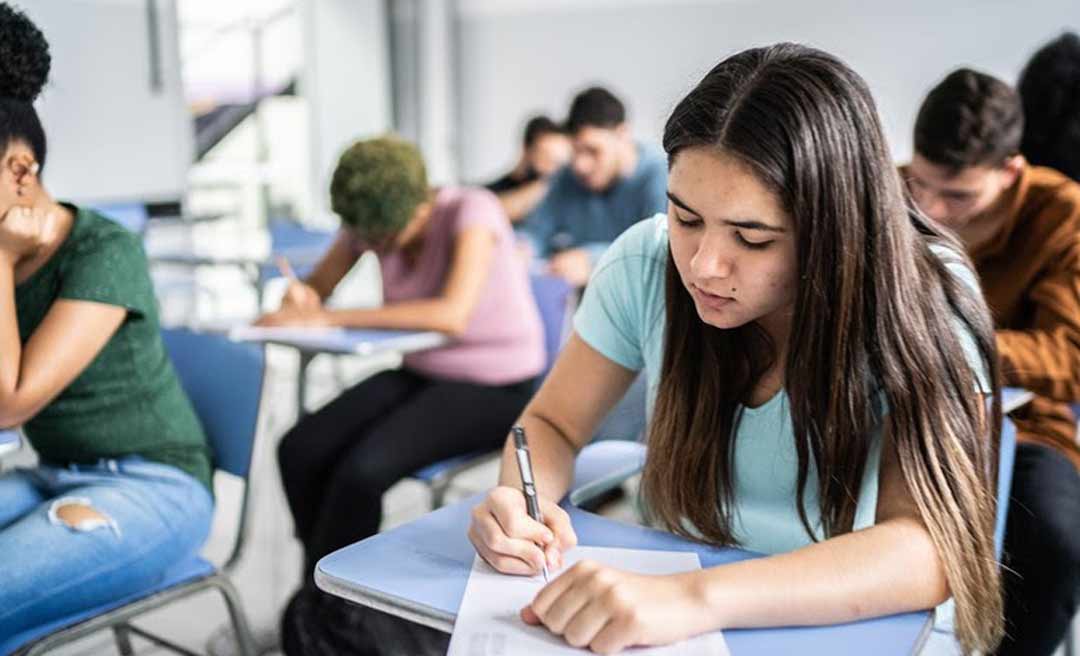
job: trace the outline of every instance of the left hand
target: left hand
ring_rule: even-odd
[[[583,287],[587,284],[591,271],[591,264],[588,252],[583,249],[572,249],[556,253],[549,261],[549,270],[551,274],[561,277],[575,287]]]
[[[256,320],[253,325],[263,327],[282,327],[286,326],[299,327],[326,327],[330,325],[329,316],[322,306],[314,308],[285,307],[275,312],[263,315]]]
[[[521,617],[527,624],[544,626],[553,633],[563,636],[570,645],[605,654],[614,653],[633,646],[656,646],[673,643],[716,628],[709,623],[704,600],[695,593],[698,588],[693,579],[694,572],[663,576],[643,575],[620,571],[583,559],[543,588],[531,604],[521,611]]]

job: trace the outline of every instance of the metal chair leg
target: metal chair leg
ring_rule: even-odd
[[[257,656],[257,652],[252,634],[241,606],[238,594],[232,584],[226,579],[220,576],[214,578],[210,584],[219,591],[223,598],[228,610],[236,639],[239,652],[242,656]]]
[[[131,634],[129,628],[126,624],[121,624],[113,627],[114,636],[118,651],[123,656],[133,656],[134,652],[131,642],[130,636]]]
[[[445,505],[445,498],[449,488],[449,480],[444,480],[430,484],[432,510],[437,510],[441,508]]]

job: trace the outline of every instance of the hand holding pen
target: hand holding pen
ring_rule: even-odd
[[[276,264],[283,277],[288,280],[288,286],[282,300],[282,308],[295,308],[301,310],[313,310],[321,307],[322,301],[317,291],[309,285],[298,279],[297,275],[286,257],[279,255],[275,259]]]
[[[479,505],[473,509],[468,535],[480,556],[497,571],[508,574],[531,575],[562,566],[562,553],[577,544],[577,538],[566,512],[553,501],[542,496],[543,490],[538,489],[523,429],[513,431],[514,455],[522,485],[502,484],[492,490]],[[522,462],[527,466],[525,472],[521,472]],[[517,449],[519,444],[526,449]]]
[[[530,454],[527,443],[524,428],[519,425],[515,425],[512,430],[514,441],[516,459],[522,484],[522,491],[526,504],[527,512],[532,519],[541,524],[544,522],[537,495]],[[546,558],[542,570],[545,582],[549,581],[549,575]]]

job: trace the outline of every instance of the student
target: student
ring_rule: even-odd
[[[1053,168],[1080,182],[1080,36],[1072,32],[1067,32],[1044,46],[1032,56],[1021,74],[1018,89],[1023,105],[1025,121],[1021,150],[1029,164]]]
[[[632,224],[663,209],[665,205],[666,171],[662,155],[633,140],[623,104],[608,90],[597,87],[584,90],[573,99],[566,124],[573,146],[572,164],[553,175],[548,193],[538,207],[526,218],[522,231],[533,247],[535,256],[550,258],[549,270],[577,287],[584,286],[598,258],[616,237]]]
[[[673,532],[717,545],[739,545],[768,557],[671,576],[641,576],[585,562],[555,577],[520,614],[574,644],[607,654],[635,645],[660,645],[715,629],[838,623],[932,607],[954,597],[959,638],[966,650],[993,649],[1001,635],[1001,603],[993,540],[997,430],[1000,408],[991,322],[961,248],[907,205],[864,80],[831,55],[798,45],[785,44],[742,52],[720,63],[677,105],[666,125],[663,142],[669,160],[669,212],[636,224],[619,238],[601,260],[586,289],[573,334],[548,378],[518,421],[527,429],[545,525],[527,516],[510,441],[505,449],[499,484],[474,511],[468,536],[487,563],[507,574],[535,574],[545,560],[555,568],[578,539],[557,501],[569,490],[575,454],[640,369],[650,385],[651,417],[642,485],[650,519]],[[994,395],[991,413],[984,412],[984,393]]]
[[[485,187],[496,194],[511,222],[519,222],[537,206],[547,192],[550,177],[567,163],[571,154],[571,143],[565,132],[547,116],[535,116],[528,121],[524,132],[522,152],[516,165],[511,171]]]
[[[156,583],[166,569],[199,550],[208,533],[212,514],[211,467],[205,436],[171,366],[160,337],[155,301],[146,261],[137,236],[91,210],[55,201],[42,184],[46,152],[45,133],[32,104],[46,80],[51,61],[45,37],[24,14],[0,3],[0,284],[0,427],[21,426],[41,461],[36,467],[15,470],[0,477],[0,641],[23,630],[129,595]]]
[[[1026,388],[1038,397],[1012,415],[1018,438],[1005,540],[1006,637],[999,654],[1051,655],[1061,641],[1080,602],[1080,445],[1076,439],[1076,421],[1067,403],[1080,400],[1080,186],[1054,170],[1028,165],[1019,153],[1024,119],[1019,97],[1005,82],[965,68],[951,73],[929,93],[919,112],[914,131],[915,155],[905,171],[914,199],[928,216],[956,232],[973,260],[997,327],[996,339],[1004,385]]]
[[[357,142],[342,155],[331,183],[332,206],[345,227],[306,283],[291,284],[282,310],[259,321],[264,325],[314,325],[443,331],[452,341],[444,347],[405,356],[403,369],[382,372],[356,385],[290,430],[279,444],[278,460],[297,535],[304,547],[304,589],[294,600],[284,620],[283,639],[288,654],[309,653],[311,635],[319,633],[317,624],[330,610],[307,612],[319,604],[334,605],[313,592],[312,574],[317,561],[326,554],[378,532],[382,517],[381,497],[390,486],[422,467],[467,452],[497,449],[511,424],[525,406],[544,365],[543,330],[524,266],[515,254],[513,233],[501,207],[490,191],[464,188],[429,190],[423,161],[417,147],[391,137]],[[382,308],[331,310],[321,305],[364,251],[371,248],[379,254],[385,302]]]

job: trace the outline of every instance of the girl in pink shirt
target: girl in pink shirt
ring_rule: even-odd
[[[345,224],[338,238],[306,281],[291,284],[280,311],[260,318],[261,325],[298,325],[441,331],[451,338],[447,346],[406,356],[402,369],[382,372],[356,385],[291,429],[279,445],[279,464],[295,527],[305,553],[303,580],[309,582],[291,603],[283,623],[287,652],[291,638],[318,630],[301,611],[303,600],[317,594],[310,583],[315,563],[326,554],[376,533],[381,521],[381,496],[392,484],[427,465],[461,454],[500,447],[529,399],[545,361],[542,326],[523,261],[516,256],[510,223],[495,196],[486,190],[461,188],[428,189],[423,160],[414,145],[392,138],[359,141],[343,154],[331,182],[332,206]],[[386,304],[381,308],[332,310],[322,304],[366,249],[379,253]]]

